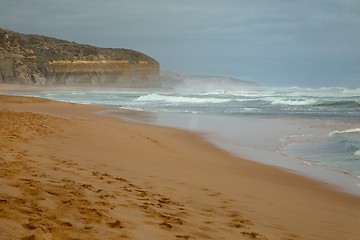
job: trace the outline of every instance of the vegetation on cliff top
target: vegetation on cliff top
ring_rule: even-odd
[[[137,63],[141,61],[145,61],[158,64],[156,60],[140,52],[122,48],[101,48],[89,45],[81,44],[77,43],[45,36],[21,34],[0,28],[0,47],[7,48],[13,48],[20,47],[34,53],[40,61],[65,60],[71,59],[78,60],[84,59],[89,60],[107,59],[116,60],[126,60],[130,63]]]
[[[152,58],[140,52],[122,48],[103,48],[67,41],[45,36],[22,34],[0,28],[0,82],[13,83],[43,85],[94,85],[98,86],[111,84],[117,86],[135,87],[144,86],[159,86],[159,63]],[[54,62],[68,65],[60,71],[48,66]],[[93,64],[104,64],[104,68],[94,69]],[[75,63],[79,63],[88,64],[79,70]],[[108,64],[111,63],[120,64],[114,68]],[[134,66],[139,66],[143,66],[134,70]]]

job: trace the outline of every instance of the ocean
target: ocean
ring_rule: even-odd
[[[121,117],[133,121],[179,128],[198,132],[218,146],[234,154],[256,161],[299,173],[335,185],[344,191],[360,194],[360,88],[351,89],[347,88],[272,88],[261,87],[252,89],[222,89],[194,90],[189,89],[171,90],[96,90],[77,90],[24,92],[13,92],[13,94],[20,95],[36,96],[60,101],[107,106],[115,108],[115,110],[102,113]]]

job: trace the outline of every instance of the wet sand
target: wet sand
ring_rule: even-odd
[[[161,112],[152,112],[136,111],[123,109],[121,110],[114,110],[102,111],[101,114],[119,117],[125,120],[161,126],[171,127],[195,132],[200,134],[213,144],[239,157],[241,157],[264,164],[277,167],[287,171],[294,172],[312,179],[330,184],[339,191],[342,191],[360,196],[360,179],[356,174],[358,167],[354,164],[354,168],[347,172],[346,169],[335,169],[326,165],[329,159],[324,159],[323,165],[318,163],[319,159],[303,158],[293,154],[286,150],[300,143],[310,144],[315,147],[328,138],[330,132],[343,129],[351,129],[355,128],[359,125],[359,121],[339,120],[332,120],[320,121],[316,119],[284,118],[279,118],[247,116],[227,116],[211,114],[192,114]]]
[[[122,121],[117,118],[93,113],[106,109],[100,107],[57,102],[33,98],[0,96],[0,165],[0,239],[283,239],[358,239],[360,235],[360,198],[335,191],[330,186],[291,173],[236,157],[212,145],[196,134],[164,127],[150,126]]]

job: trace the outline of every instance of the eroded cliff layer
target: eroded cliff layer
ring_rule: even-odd
[[[48,37],[35,35],[26,35],[0,29],[0,83],[14,83],[23,84],[59,86],[105,86],[128,87],[137,87],[142,88],[160,86],[159,72],[159,63],[152,58],[142,53],[136,51],[125,49],[118,49],[100,48],[87,45],[83,45]]]

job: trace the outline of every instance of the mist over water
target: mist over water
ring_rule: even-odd
[[[168,112],[205,113],[241,115],[286,116],[319,117],[326,117],[358,119],[360,116],[360,89],[332,88],[308,89],[310,88],[256,88],[252,89],[236,89],[230,90],[219,89],[208,91],[195,91],[191,89],[182,89],[178,91],[166,91],[162,90],[148,91],[99,91],[73,92],[69,91],[65,92],[43,92],[41,96],[52,99],[89,104],[95,104],[158,112]]]

